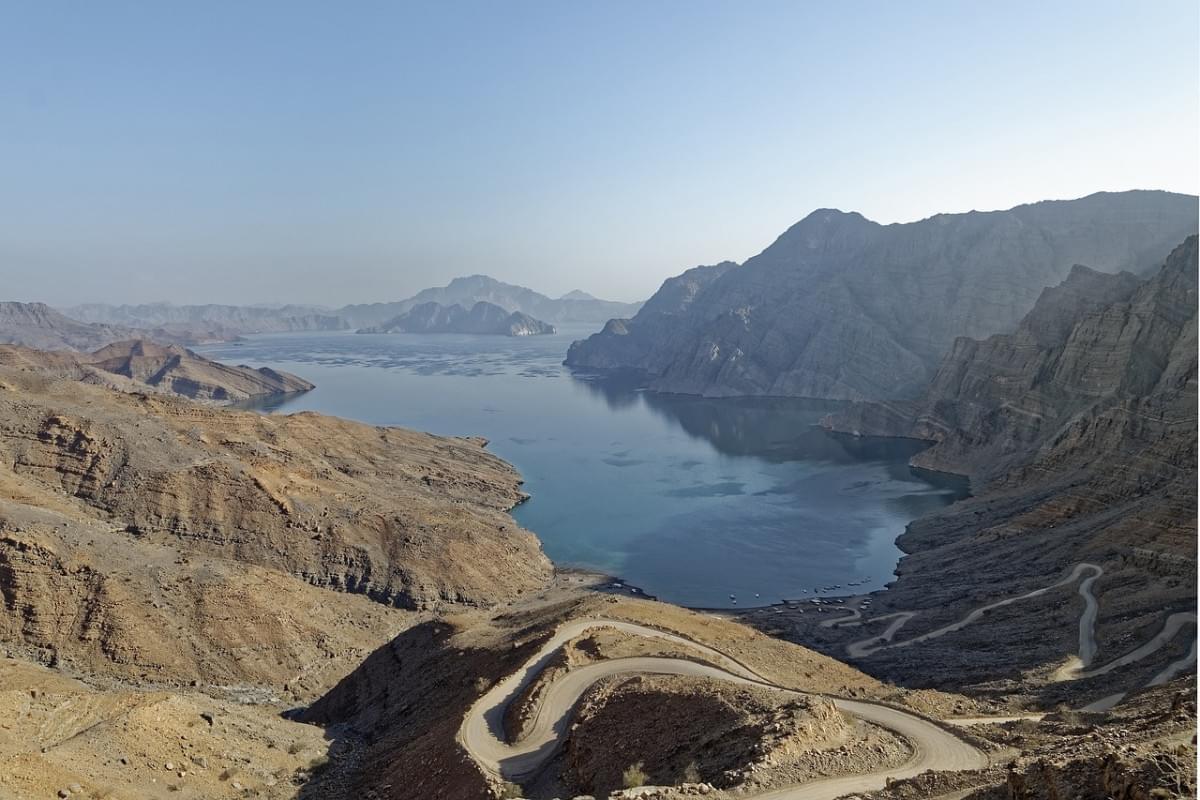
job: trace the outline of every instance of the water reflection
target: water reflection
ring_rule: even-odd
[[[490,449],[519,468],[532,499],[513,511],[520,524],[537,533],[554,561],[603,569],[622,576],[673,602],[702,606],[728,605],[731,592],[746,602],[798,595],[803,589],[872,577],[862,588],[878,588],[889,580],[899,554],[893,542],[909,520],[961,497],[966,485],[949,477],[917,473],[907,463],[922,443],[837,436],[821,430],[816,424],[835,404],[783,399],[712,399],[642,392],[636,376],[573,376],[560,364],[567,345],[582,332],[567,330],[556,336],[526,338],[400,335],[308,334],[254,337],[239,345],[207,348],[208,356],[288,370],[314,381],[318,388],[305,394],[265,399],[248,405],[267,413],[314,410],[383,425],[400,425],[447,435],[479,434],[491,440]]]

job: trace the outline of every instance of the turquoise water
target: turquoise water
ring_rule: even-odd
[[[490,440],[489,448],[521,470],[531,499],[513,511],[519,523],[537,534],[554,562],[606,570],[668,601],[693,606],[731,606],[731,593],[744,606],[803,596],[803,591],[870,578],[856,589],[881,588],[890,578],[900,553],[893,543],[908,521],[965,495],[964,482],[912,471],[906,462],[921,446],[911,441],[857,439],[826,434],[814,425],[834,404],[780,399],[711,399],[647,393],[627,381],[576,377],[559,364],[571,340],[591,332],[590,328],[569,328],[553,336],[519,338],[445,335],[323,333],[258,336],[244,342],[203,347],[204,354],[228,362],[275,367],[297,373],[318,384],[313,392],[269,403],[262,410],[277,413],[313,410],[376,424],[399,425],[446,435],[482,435]]]

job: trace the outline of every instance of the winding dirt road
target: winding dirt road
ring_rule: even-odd
[[[484,770],[505,780],[519,782],[535,775],[561,746],[574,711],[583,693],[604,677],[630,673],[679,675],[710,678],[759,686],[792,695],[803,693],[773,684],[729,656],[685,637],[632,623],[601,619],[589,619],[572,622],[564,626],[515,673],[497,684],[472,706],[459,729],[458,740]],[[889,779],[909,777],[928,770],[965,770],[985,768],[988,760],[980,751],[938,725],[914,715],[885,706],[838,698],[829,698],[838,708],[891,730],[908,740],[914,749],[914,756],[902,766],[874,772],[819,780],[750,797],[760,800],[830,800],[846,793],[870,791],[884,787]],[[547,690],[526,736],[514,745],[504,741],[503,720],[505,709],[541,672],[561,645],[589,630],[604,627],[684,645],[712,660],[713,664],[665,657],[637,657],[604,661],[571,670]]]
[[[1095,628],[1099,606],[1093,590],[1094,583],[1104,574],[1103,568],[1095,564],[1081,563],[1076,565],[1068,576],[1051,585],[975,609],[959,621],[903,641],[893,641],[895,634],[918,613],[914,612],[900,612],[876,618],[870,621],[894,620],[881,634],[848,644],[845,649],[851,657],[862,658],[884,649],[909,646],[951,633],[978,621],[990,610],[1040,596],[1080,579],[1086,573],[1090,573],[1080,581],[1078,592],[1084,601],[1084,608],[1079,618],[1078,652],[1054,673],[1053,681],[1077,680],[1102,675],[1145,658],[1167,645],[1184,626],[1197,624],[1197,614],[1188,612],[1170,614],[1165,620],[1162,629],[1141,646],[1098,667],[1090,668],[1097,651]],[[1196,663],[1197,643],[1194,638],[1189,653],[1170,664],[1148,682],[1147,686],[1161,685]],[[1123,692],[1104,697],[1084,707],[1084,711],[1100,711],[1109,709],[1126,697]]]

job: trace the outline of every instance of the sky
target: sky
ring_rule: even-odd
[[[667,277],[698,264],[746,260],[815,208],[838,207],[887,223],[1109,190],[1151,188],[1196,193],[1200,187],[1200,14],[1196,0],[943,2],[710,0],[503,2],[78,2],[0,0],[0,298],[66,305],[82,302],[348,303],[399,299],[462,274],[484,273],[556,296],[576,287],[613,300],[644,299]]]

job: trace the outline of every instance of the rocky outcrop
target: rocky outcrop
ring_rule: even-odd
[[[313,384],[292,374],[263,367],[230,366],[208,359],[177,345],[158,345],[142,339],[111,344],[90,354],[40,351],[22,347],[0,345],[0,365],[99,384],[124,391],[159,391],[199,400],[221,403],[235,402],[273,395],[308,391],[314,388]]]
[[[499,306],[509,312],[518,312],[553,323],[600,323],[609,318],[630,316],[637,311],[640,304],[600,300],[577,290],[555,299],[527,288],[502,282],[482,274],[453,279],[447,286],[426,289],[408,299],[395,302],[348,305],[335,312],[356,327],[375,327],[422,304],[435,303],[444,306],[460,305],[468,309],[481,301]]]
[[[345,320],[335,314],[304,306],[258,307],[211,304],[203,305],[175,305],[168,303],[157,303],[134,305],[113,305],[94,303],[75,306],[66,310],[67,315],[86,322],[108,324],[148,329],[159,328],[167,329],[176,328],[194,329],[213,328],[236,334],[279,332],[344,330],[349,327]]]
[[[912,399],[927,386],[945,352],[958,336],[981,337],[1009,330],[1031,309],[1042,287],[1062,281],[1076,263],[1084,263],[1101,272],[1141,271],[1160,263],[1174,245],[1197,229],[1197,198],[1161,192],[1127,192],[1021,206],[1006,211],[939,215],[911,224],[880,225],[857,214],[825,209],[811,213],[744,265],[694,270],[666,283],[633,319],[619,321],[571,348],[566,364],[579,369],[636,369],[646,374],[650,388],[662,391],[710,395],[780,395],[838,399]]]
[[[499,306],[485,302],[475,303],[469,310],[460,305],[444,306],[433,302],[418,305],[378,326],[359,329],[359,333],[367,334],[388,333],[450,333],[516,336],[555,334],[555,327],[520,312],[508,312]]]

